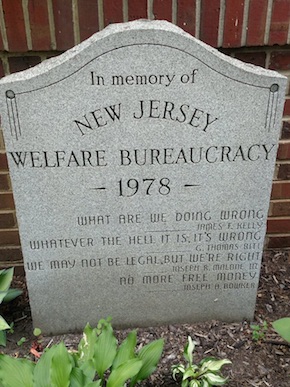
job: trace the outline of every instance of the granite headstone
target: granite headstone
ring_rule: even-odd
[[[110,315],[117,326],[141,326],[215,319],[229,321],[253,318],[269,201],[280,127],[286,79],[277,73],[241,63],[200,42],[170,23],[162,21],[137,21],[129,23],[110,26],[74,48],[31,69],[3,78],[0,84],[2,121],[14,194],[34,325],[47,334],[82,329],[87,321],[94,325],[99,318]]]

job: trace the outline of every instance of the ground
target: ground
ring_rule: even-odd
[[[290,255],[286,252],[271,251],[264,254],[254,320],[253,322],[245,321],[231,324],[218,321],[194,324],[174,325],[138,329],[138,347],[153,340],[161,337],[165,339],[165,348],[159,365],[156,371],[148,380],[143,382],[142,386],[150,387],[157,386],[179,386],[171,378],[171,366],[181,362],[183,349],[189,335],[198,343],[195,354],[195,360],[199,361],[206,356],[212,356],[220,358],[227,358],[232,361],[232,365],[224,367],[224,375],[229,376],[228,387],[290,387],[290,344],[286,343],[276,334],[271,325],[274,320],[283,317],[290,316]],[[67,335],[44,337],[40,348],[36,348],[35,338],[32,334],[32,325],[24,276],[17,276],[14,281],[13,287],[21,287],[24,291],[23,295],[3,308],[1,312],[9,322],[14,321],[14,333],[8,334],[7,347],[0,350],[5,353],[18,357],[28,356],[32,359],[37,360],[31,352],[31,347],[39,351],[63,339],[68,348],[76,347],[81,335]],[[266,321],[268,325],[264,338],[258,341],[253,341],[251,324],[261,325]],[[128,331],[117,331],[117,336],[120,341],[125,337]],[[27,340],[21,345],[16,344],[23,336]]]

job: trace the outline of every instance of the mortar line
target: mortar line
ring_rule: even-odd
[[[270,69],[269,68],[270,63],[271,55],[269,51],[266,51],[265,66],[266,69]]]
[[[225,0],[220,0],[220,7],[219,20],[218,37],[218,47],[222,47],[223,41],[224,31],[224,27],[225,9]]]
[[[198,40],[200,36],[200,29],[201,11],[201,0],[196,0],[196,7],[195,24],[195,36]]]
[[[28,50],[31,51],[32,49],[32,44],[31,31],[29,15],[28,8],[28,0],[22,0],[22,8],[23,12],[25,29],[27,45]]]
[[[2,57],[2,61],[4,70],[4,74],[6,75],[9,75],[10,73],[10,68],[8,58],[6,55]]]
[[[98,14],[99,30],[105,29],[104,28],[104,13],[103,0],[98,0]]]
[[[172,0],[172,23],[176,25],[177,23],[177,0]]]
[[[55,50],[56,48],[56,40],[55,29],[54,16],[53,11],[52,0],[47,0],[48,15],[49,21],[49,26],[51,42],[51,46],[52,50]]]
[[[270,32],[271,20],[272,14],[273,0],[268,0],[267,12],[265,28],[264,39],[264,45],[268,45]]]
[[[241,45],[241,46],[245,46],[246,44],[248,28],[249,9],[249,6],[250,0],[245,0],[244,6],[242,28]]]
[[[155,18],[153,12],[153,0],[147,0],[147,16],[148,20],[154,20]]]
[[[123,6],[123,20],[124,22],[128,22],[129,17],[128,16],[128,0],[123,0],[122,4]]]
[[[2,0],[0,0],[0,27],[3,43],[4,49],[5,51],[9,51],[8,39],[7,37],[6,26],[4,16]]]
[[[79,21],[78,4],[78,0],[72,0],[72,11],[73,21],[74,39],[75,45],[79,44],[80,42],[80,32]]]

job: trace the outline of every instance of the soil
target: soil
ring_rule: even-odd
[[[165,338],[165,345],[162,357],[157,369],[148,380],[144,381],[141,385],[146,387],[161,386],[181,386],[172,380],[171,373],[171,366],[183,362],[183,349],[189,335],[198,343],[194,357],[196,362],[207,356],[230,359],[233,364],[223,367],[223,375],[230,377],[227,386],[232,387],[290,387],[290,344],[283,341],[273,329],[270,323],[279,318],[290,316],[290,260],[289,253],[276,251],[264,253],[255,313],[254,322],[244,321],[237,323],[227,323],[220,321],[212,321],[203,323],[161,326],[138,329],[138,347],[160,337]],[[33,353],[41,352],[44,348],[63,340],[68,348],[75,349],[82,335],[76,334],[44,337],[40,346],[32,333],[32,323],[30,314],[29,303],[24,276],[19,275],[14,280],[13,287],[23,288],[22,295],[2,308],[1,314],[10,322],[14,321],[14,333],[9,333],[7,339],[7,347],[0,350],[4,353],[17,357],[29,357],[33,360],[37,360]],[[264,337],[257,341],[253,340],[253,331],[250,324],[262,325],[265,321],[269,325]],[[115,331],[119,341],[123,340],[129,331]],[[23,336],[27,340],[21,345],[16,344]]]

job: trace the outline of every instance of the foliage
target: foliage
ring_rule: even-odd
[[[8,302],[12,300],[18,296],[22,293],[22,291],[17,289],[12,289],[11,290],[10,285],[12,281],[14,270],[13,268],[8,268],[10,269],[6,269],[0,270],[0,304],[3,302]],[[0,345],[5,346],[6,344],[6,333],[5,331],[10,329],[9,325],[1,315],[0,316]]]
[[[21,339],[17,341],[17,345],[20,346],[26,342],[28,340],[24,337],[21,337]]]
[[[257,342],[258,341],[262,340],[265,336],[266,331],[267,333],[268,327],[268,323],[265,321],[263,321],[262,325],[253,325],[255,324],[250,325],[250,326],[252,330],[252,340]]]
[[[231,364],[231,361],[227,359],[222,360],[218,360],[212,357],[208,357],[203,359],[199,364],[193,364],[193,352],[195,348],[196,342],[195,343],[189,335],[188,338],[188,342],[184,349],[184,357],[187,362],[186,367],[182,364],[176,365],[172,367],[173,375],[174,380],[177,380],[177,376],[182,374],[181,387],[203,387],[220,386],[226,384],[228,379],[221,375],[221,369],[223,365],[227,364]]]
[[[139,352],[135,352],[137,337],[135,331],[130,332],[122,344],[118,347],[111,324],[109,320],[100,320],[96,329],[87,324],[84,330],[77,352],[69,352],[63,342],[46,349],[37,364],[27,359],[20,359],[12,358],[6,355],[0,355],[0,386],[7,387],[21,386],[26,387],[104,387],[123,387],[126,381],[130,379],[130,387],[134,386],[140,381],[145,379],[155,370],[163,349],[163,340],[157,340],[143,347]]]
[[[288,342],[290,342],[290,319],[289,317],[285,317],[277,320],[272,323],[273,326],[275,330],[282,338]]]
[[[34,327],[33,334],[33,335],[37,337],[41,336],[41,329],[40,329],[36,327],[35,329]]]

